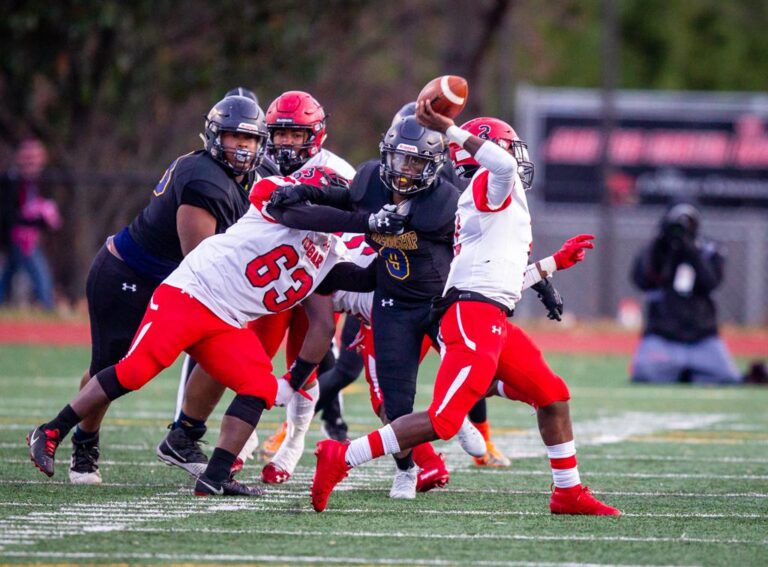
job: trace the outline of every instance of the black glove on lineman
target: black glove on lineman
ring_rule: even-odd
[[[277,188],[271,194],[269,202],[269,206],[278,208],[290,206],[302,202],[307,201],[314,202],[319,199],[321,193],[321,189],[307,184],[299,184],[297,185],[288,185]]]
[[[563,300],[559,293],[549,280],[546,278],[530,287],[537,292],[539,300],[543,303],[548,312],[547,317],[551,320],[561,321],[561,316],[563,312]]]
[[[382,206],[384,207],[376,213],[370,214],[368,221],[369,230],[373,233],[392,234],[402,234],[407,218],[407,216],[396,213],[396,205],[392,204]]]

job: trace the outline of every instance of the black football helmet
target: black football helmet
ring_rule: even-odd
[[[448,142],[440,133],[423,128],[413,116],[407,116],[390,127],[380,144],[381,163],[380,168],[380,176],[386,187],[399,194],[409,196],[427,189],[433,184],[439,171],[447,161]]]
[[[248,97],[235,95],[226,97],[217,103],[209,112],[205,121],[204,146],[211,156],[231,169],[235,175],[245,175],[260,165],[265,152],[268,135],[264,113],[255,101]],[[236,149],[234,153],[237,164],[233,165],[226,159],[225,150],[221,142],[221,132],[238,132],[252,135],[258,140],[258,148],[256,152],[252,152],[242,149]]]
[[[404,104],[393,117],[391,125],[393,125],[400,121],[404,118],[408,116],[414,116],[416,112],[416,102],[415,101]]]

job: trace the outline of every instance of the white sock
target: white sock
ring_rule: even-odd
[[[316,381],[314,386],[306,391],[312,399],[308,400],[299,393],[294,393],[286,406],[286,415],[288,426],[285,439],[271,462],[280,469],[292,473],[303,453],[305,445],[305,437],[314,415],[315,406],[319,396],[319,385]]]
[[[401,450],[392,426],[388,424],[383,427],[375,431],[364,437],[359,438],[352,441],[347,449],[345,458],[348,465],[354,467],[384,455],[397,453]]]
[[[575,442],[572,440],[564,443],[546,447],[552,470],[554,485],[559,488],[569,488],[580,484],[580,478],[577,465]]]

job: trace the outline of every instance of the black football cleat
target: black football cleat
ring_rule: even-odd
[[[194,490],[195,496],[232,496],[255,497],[261,496],[266,492],[261,486],[248,486],[240,483],[231,476],[223,482],[216,482],[211,480],[203,474],[197,480]]]
[[[70,482],[74,484],[86,484],[90,485],[103,483],[98,463],[100,455],[98,440],[82,442],[78,442],[73,437],[73,449],[70,466],[69,474]]]
[[[171,429],[164,439],[156,448],[156,454],[159,460],[171,466],[177,466],[196,478],[204,472],[208,463],[208,458],[200,448],[201,438],[206,428],[187,430],[180,428]]]
[[[348,426],[341,416],[331,420],[323,419],[321,425],[321,431],[327,438],[341,442],[345,442],[349,441]]]
[[[30,453],[30,457],[32,461],[38,469],[49,477],[54,476],[54,470],[55,452],[61,440],[59,429],[47,429],[44,424],[35,428],[27,435],[26,440]]]

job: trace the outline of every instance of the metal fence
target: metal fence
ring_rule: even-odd
[[[611,209],[612,239],[609,258],[600,257],[606,247],[601,240],[602,217],[600,205],[566,205],[538,202],[533,198],[531,205],[533,221],[534,245],[533,257],[538,258],[556,251],[564,240],[578,233],[591,233],[597,235],[596,246],[585,262],[571,270],[556,274],[554,282],[564,296],[566,309],[579,318],[596,318],[605,297],[614,314],[618,315],[620,304],[628,299],[643,305],[643,294],[630,282],[630,270],[635,254],[656,235],[665,206],[617,207]],[[714,294],[721,321],[742,325],[768,325],[768,211],[756,209],[724,209],[704,208],[702,212],[701,234],[719,243],[727,252],[725,280]],[[516,315],[522,317],[539,317],[542,313],[534,294],[529,293],[521,303]],[[603,277],[606,269],[612,271],[612,278]]]

